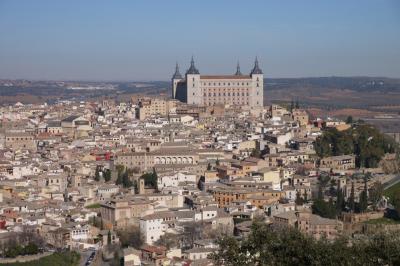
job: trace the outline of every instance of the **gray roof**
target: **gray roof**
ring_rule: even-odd
[[[176,63],[176,67],[175,72],[173,75],[172,79],[182,79],[182,75],[180,73],[178,63]]]
[[[251,74],[263,74],[263,73],[259,66],[258,62],[258,58],[256,56],[254,68],[252,69]]]
[[[61,127],[61,121],[49,121],[48,123],[48,127]]]
[[[68,117],[66,117],[66,118],[61,121],[63,122],[71,122],[78,118],[80,116],[72,115]]]
[[[194,64],[194,60],[192,56],[190,68],[187,70],[186,74],[200,74],[198,70],[195,66]]]

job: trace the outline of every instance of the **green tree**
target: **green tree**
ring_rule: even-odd
[[[352,124],[353,122],[353,117],[352,116],[348,116],[346,120],[346,124]]]
[[[216,265],[236,266],[237,265],[249,265],[245,254],[242,254],[240,248],[240,244],[234,237],[230,236],[223,236],[216,241],[219,247],[218,252],[214,253],[210,256],[214,261]]]
[[[99,167],[96,167],[94,180],[98,182],[99,180],[100,182],[100,172]]]
[[[317,199],[322,200],[324,199],[324,194],[321,186],[319,184],[318,189]]]
[[[130,176],[132,174],[132,170],[128,169],[126,169],[121,175],[121,177],[117,179],[124,188],[128,188],[133,186],[133,182],[131,181]]]
[[[297,190],[296,197],[295,201],[296,205],[303,205],[304,203],[304,201],[302,197],[301,198],[301,193],[302,192],[298,191]]]
[[[311,236],[303,234],[296,229],[278,228],[272,228],[263,223],[257,222],[252,225],[251,231],[248,236],[239,241],[232,237],[224,236],[218,239],[219,249],[210,256],[216,265],[309,265],[313,266],[320,265],[353,265],[357,266],[370,265],[399,265],[400,261],[400,249],[399,240],[400,238],[398,234],[380,234],[352,242],[350,246],[348,239],[342,237],[338,239],[329,241],[325,239],[317,240]]]
[[[155,179],[155,181],[157,185],[158,176],[156,171],[154,167],[153,168],[153,173],[152,171],[153,177],[154,181]]]
[[[159,240],[156,241],[156,244],[159,245],[164,246],[168,249],[173,248],[178,248],[180,243],[180,239],[179,235],[170,233],[165,233],[165,234],[161,236]]]
[[[385,135],[373,126],[365,124],[357,124],[356,126],[343,131],[339,131],[334,128],[331,128],[324,130],[323,134],[317,138],[314,144],[315,151],[320,158],[339,155],[350,154],[356,154],[356,167],[376,167],[385,153],[394,153],[400,149],[393,139]]]
[[[107,182],[111,180],[112,176],[111,171],[110,169],[106,169],[103,175],[105,180],[105,182]]]
[[[384,187],[381,182],[375,182],[369,191],[369,199],[375,208],[376,206],[382,198],[384,190]]]
[[[140,178],[145,180],[145,185],[150,187],[155,188],[157,187],[157,181],[158,177],[156,172],[154,168],[152,173],[147,173],[143,174]]]
[[[261,157],[261,153],[260,149],[256,147],[257,148],[253,149],[250,155],[252,157],[259,158]]]
[[[361,212],[365,212],[367,210],[368,206],[368,192],[367,181],[367,177],[364,177],[364,190],[361,192],[359,202],[359,208]]]
[[[39,250],[38,246],[34,243],[31,242],[23,248],[23,254],[30,255],[36,254],[40,251]]]
[[[348,205],[351,212],[354,212],[355,208],[355,197],[354,182],[352,182],[350,195],[348,199]]]
[[[400,220],[400,193],[396,193],[396,195],[395,193],[392,200],[391,200],[394,207],[397,213],[397,218],[399,218]]]
[[[120,240],[122,247],[126,247],[130,246],[135,248],[138,249],[144,244],[143,236],[141,235],[139,227],[133,226],[132,227],[125,228],[127,229],[117,231],[118,236]]]
[[[336,210],[337,214],[340,214],[344,208],[345,202],[343,190],[340,188],[339,183],[336,190]]]
[[[312,206],[312,211],[313,213],[325,218],[327,218],[334,219],[336,216],[336,207],[333,203],[331,199],[329,200],[331,201],[327,202],[324,200],[319,199],[315,200]]]
[[[306,190],[305,188],[303,195],[303,199],[306,204],[308,201],[308,195]]]
[[[119,185],[123,183],[123,176],[125,172],[125,167],[122,165],[118,165],[116,166],[117,174],[116,185]]]
[[[107,245],[111,245],[112,239],[111,232],[109,229],[107,237]]]

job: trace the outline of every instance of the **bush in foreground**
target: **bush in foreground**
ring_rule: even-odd
[[[309,236],[303,234],[296,229],[276,230],[272,230],[268,225],[260,223],[254,223],[251,232],[248,237],[239,241],[232,237],[228,236],[218,239],[218,243],[220,247],[218,251],[211,255],[211,257],[217,265],[327,265],[400,265],[400,238],[398,234],[384,235],[377,235],[361,240],[355,240],[351,241],[345,238],[340,238],[335,241],[321,240],[316,240]]]
[[[74,251],[70,252],[68,251],[66,252],[54,253],[54,254],[41,258],[38,260],[26,262],[22,262],[7,264],[2,264],[0,265],[15,266],[55,266],[53,265],[62,266],[79,266],[80,254]]]

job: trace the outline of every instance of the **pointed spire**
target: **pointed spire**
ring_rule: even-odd
[[[263,74],[261,69],[260,69],[258,61],[258,57],[256,55],[255,62],[253,70],[252,68],[251,74]]]
[[[235,75],[238,76],[242,75],[241,71],[240,70],[240,65],[238,60],[237,65],[237,69]]]
[[[193,56],[192,55],[190,67],[187,71],[186,74],[200,74],[198,70],[196,68],[194,62]]]
[[[176,66],[175,73],[174,73],[172,78],[175,79],[182,79],[182,75],[180,74],[178,62],[176,62]]]

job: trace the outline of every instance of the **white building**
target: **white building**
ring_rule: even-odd
[[[85,241],[89,239],[90,237],[90,231],[89,226],[78,226],[75,228],[71,229],[71,240],[74,241]]]
[[[160,176],[158,179],[158,188],[161,189],[165,187],[176,187],[180,184],[178,183],[189,182],[196,183],[197,179],[197,176],[192,174],[184,173],[179,172],[179,173],[176,174],[171,176]]]
[[[144,238],[146,244],[151,244],[160,239],[161,236],[167,232],[172,233],[177,233],[176,225],[179,223],[192,222],[199,222],[209,220],[215,220],[218,216],[218,212],[216,207],[206,207],[199,211],[188,210],[170,211],[165,211],[159,212],[142,217],[139,224],[141,233]]]

